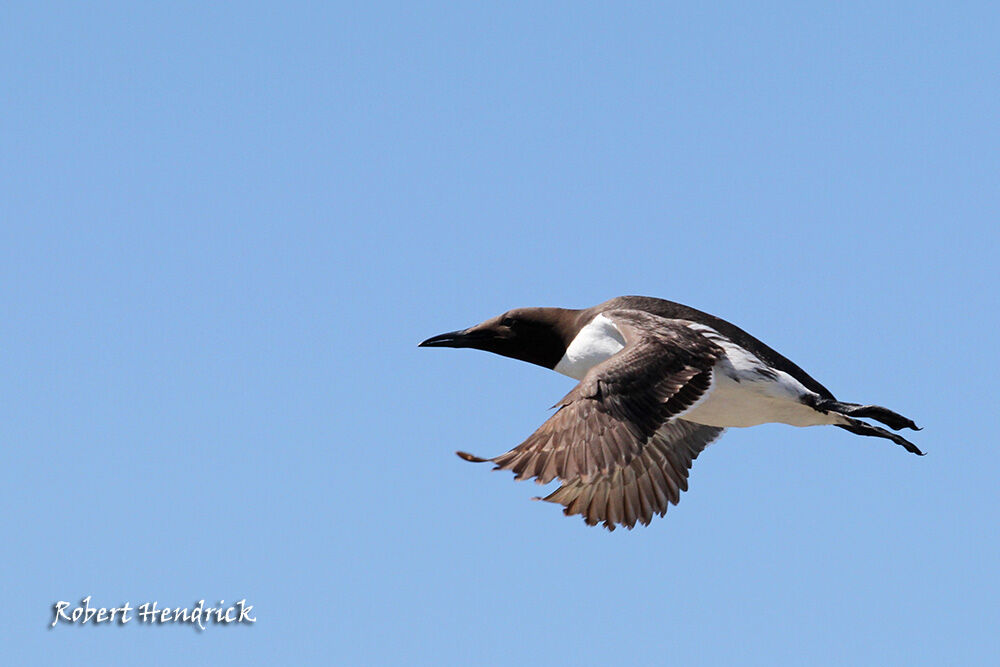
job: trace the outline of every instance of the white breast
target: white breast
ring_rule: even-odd
[[[624,338],[612,321],[602,315],[598,315],[589,323],[583,327],[568,347],[564,355],[553,370],[580,381],[592,367],[604,361],[622,349],[625,344]]]

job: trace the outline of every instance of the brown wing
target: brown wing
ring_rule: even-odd
[[[562,504],[566,515],[581,514],[588,525],[595,525],[601,522],[611,531],[619,524],[631,529],[637,522],[648,526],[654,514],[665,515],[669,503],[678,504],[680,492],[688,490],[687,479],[692,462],[704,448],[723,433],[723,428],[699,425],[676,418],[660,428],[630,463],[589,481],[579,478],[566,483],[541,500]]]
[[[498,469],[513,470],[516,479],[536,478],[542,485],[558,478],[566,484],[547,498],[559,503],[565,497],[576,503],[573,513],[583,513],[589,524],[604,521],[609,528],[620,522],[632,528],[638,519],[666,509],[665,504],[644,494],[645,500],[632,493],[628,475],[635,475],[634,488],[657,475],[657,488],[676,503],[677,489],[686,488],[687,468],[694,457],[675,452],[672,443],[690,435],[685,431],[656,436],[661,427],[693,404],[711,385],[711,368],[723,351],[714,343],[689,328],[687,322],[665,319],[640,311],[620,310],[603,313],[620,329],[626,344],[620,352],[590,370],[581,382],[557,404],[558,411],[518,447],[492,459],[482,459],[459,451],[459,455],[470,461],[493,461]],[[712,428],[713,435],[701,431],[702,448],[721,431]],[[585,486],[595,492],[585,504],[580,500]],[[630,512],[625,510],[626,501],[632,505]]]

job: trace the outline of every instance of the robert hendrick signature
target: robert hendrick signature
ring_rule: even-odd
[[[253,605],[248,605],[245,598],[226,607],[224,600],[220,600],[217,607],[205,607],[205,600],[201,600],[191,608],[159,607],[156,601],[143,603],[135,607],[126,602],[121,606],[111,608],[90,606],[91,596],[82,597],[81,604],[70,610],[70,602],[58,601],[53,606],[53,618],[49,627],[53,628],[58,624],[126,624],[135,619],[141,624],[160,625],[169,623],[188,624],[197,626],[199,630],[205,630],[207,624],[252,624],[257,620],[252,614]]]

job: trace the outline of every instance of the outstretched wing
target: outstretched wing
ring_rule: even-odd
[[[602,522],[611,531],[619,524],[631,529],[637,522],[647,526],[655,514],[664,515],[670,503],[678,504],[681,492],[688,489],[687,478],[693,461],[705,447],[720,436],[726,429],[696,424],[680,419],[675,419],[661,427],[630,462],[594,479],[586,480],[579,478],[565,483],[542,500],[562,504],[566,515],[581,514],[588,525],[595,525]]]
[[[591,525],[602,521],[612,530],[617,523],[632,528],[637,521],[648,523],[654,513],[665,513],[667,500],[676,503],[681,489],[685,490],[689,462],[723,430],[672,420],[693,405],[710,387],[712,368],[723,351],[716,344],[690,328],[687,321],[665,319],[641,311],[617,310],[602,314],[613,322],[625,340],[623,350],[591,369],[580,383],[557,404],[558,411],[518,447],[493,459],[483,459],[460,452],[467,461],[493,461],[498,469],[512,470],[518,480],[534,478],[543,485],[557,478],[565,484],[545,499],[564,504],[568,514],[581,513]]]

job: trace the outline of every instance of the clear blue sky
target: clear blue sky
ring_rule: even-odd
[[[1000,172],[1000,17],[993,3],[692,4],[525,3],[500,6],[423,3],[37,3],[6,3],[0,13],[0,477],[3,660],[33,665],[83,658],[97,663],[390,664],[983,664],[1000,654],[997,417]],[[832,428],[735,428],[698,458],[681,504],[647,528],[609,534],[529,499],[539,488],[455,458],[456,448],[493,456],[521,442],[572,382],[544,369],[471,351],[417,349],[418,341],[521,305],[588,306],[618,294],[646,294],[685,302],[731,320],[785,353],[845,400],[882,403],[915,418],[926,429],[913,437],[929,456]],[[251,627],[48,627],[53,602],[87,596],[102,607],[153,600],[169,606],[247,598],[258,618]]]

